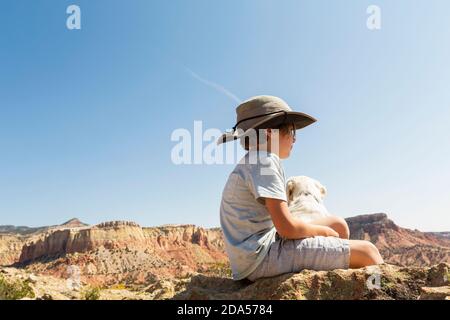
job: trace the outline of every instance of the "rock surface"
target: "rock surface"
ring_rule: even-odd
[[[299,273],[287,274],[272,278],[260,279],[253,283],[245,281],[237,282],[229,279],[209,277],[202,275],[194,276],[185,289],[173,297],[177,299],[257,299],[300,299],[317,300],[330,299],[334,300],[385,299],[416,299],[420,296],[422,287],[439,287],[439,294],[432,295],[428,294],[428,298],[443,299],[450,295],[448,284],[450,265],[446,264],[440,264],[436,266],[427,268],[408,268],[384,264],[379,266],[374,266],[353,270],[315,271],[305,270]],[[425,292],[429,292],[433,289],[427,288]]]
[[[287,274],[272,278],[260,279],[255,282],[243,281],[234,281],[228,278],[198,274],[182,279],[153,279],[150,284],[138,286],[111,286],[98,289],[98,299],[112,300],[135,299],[153,300],[157,299],[194,300],[249,299],[267,299],[271,300],[288,299],[331,300],[412,299],[435,299],[444,300],[450,296],[449,278],[450,264],[441,264],[431,267],[423,268],[401,267],[385,264],[378,266],[374,266],[352,270],[317,271],[305,270],[299,273]],[[56,277],[30,274],[25,271],[12,268],[2,268],[0,272],[0,277],[6,278],[10,281],[26,281],[32,289],[34,295],[22,297],[26,299],[86,299],[86,284],[82,282],[75,289],[72,282]]]
[[[6,234],[0,234],[0,265],[9,265],[14,263],[18,261],[25,241],[21,236],[17,236]]]
[[[436,288],[430,287],[425,287],[421,288],[421,293],[419,299],[422,300],[449,300],[450,298],[450,286],[445,286],[441,287],[434,287]]]

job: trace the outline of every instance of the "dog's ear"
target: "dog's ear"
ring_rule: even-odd
[[[323,198],[326,196],[327,192],[327,190],[325,186],[322,186],[321,191]]]
[[[292,200],[293,202],[293,194],[295,186],[295,184],[293,180],[288,180],[286,188],[286,192],[288,201],[288,206]]]
[[[320,191],[322,199],[324,199],[327,193],[327,191],[326,187],[321,184],[320,182],[316,181],[316,185],[317,187]]]

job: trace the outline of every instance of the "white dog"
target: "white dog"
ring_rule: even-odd
[[[318,181],[305,176],[296,176],[288,179],[286,187],[288,202],[288,206],[290,211],[293,215],[302,219],[303,221],[308,222],[331,215],[323,204],[323,200],[327,192],[326,188]]]

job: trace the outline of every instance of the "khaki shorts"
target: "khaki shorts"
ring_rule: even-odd
[[[271,277],[287,273],[298,272],[304,269],[315,270],[321,270],[323,271],[337,269],[349,269],[350,251],[349,240],[332,237],[324,237],[320,236],[316,237],[300,239],[281,239],[277,233],[276,240],[271,246],[266,256],[256,269],[246,278],[252,281],[260,278]]]

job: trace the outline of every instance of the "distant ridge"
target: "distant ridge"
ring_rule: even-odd
[[[0,225],[0,234],[8,234],[29,235],[44,232],[52,229],[69,228],[86,227],[90,224],[83,223],[77,218],[73,218],[60,225],[56,225],[36,227],[19,226],[7,225]]]

